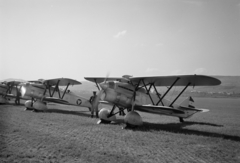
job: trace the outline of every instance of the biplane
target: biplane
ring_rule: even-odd
[[[12,80],[8,81],[5,81],[1,83],[0,84],[0,103],[3,104],[8,104],[10,99],[15,99],[15,104],[18,105],[20,104],[20,99],[25,99],[23,100],[31,99],[28,97],[21,97],[20,88],[20,84],[23,83],[22,81]]]
[[[129,111],[124,118],[125,124],[126,122],[126,127],[130,127],[142,125],[142,118],[135,110],[142,112],[146,112],[155,114],[171,116],[178,117],[181,123],[185,119],[190,117],[196,113],[202,112],[206,112],[209,110],[205,109],[195,108],[193,104],[194,100],[190,97],[189,97],[179,104],[175,103],[185,90],[190,86],[212,86],[221,84],[221,81],[215,78],[209,76],[199,75],[187,75],[165,76],[134,77],[126,75],[122,77],[85,77],[86,80],[90,81],[95,83],[99,89],[99,91],[93,102],[93,106],[92,109],[94,109],[97,115],[98,109],[98,103],[112,104],[112,109],[103,108],[98,112],[100,120],[99,123],[109,123],[117,118],[115,115],[121,112],[126,109]],[[180,93],[171,101],[166,99],[165,97],[174,86],[182,87]],[[157,88],[158,87],[167,87],[167,90],[161,94]],[[120,111],[114,112],[116,107],[118,107]],[[156,93],[150,93],[152,89]]]
[[[89,100],[86,99],[77,95],[69,90],[68,89],[70,85],[78,85],[82,83],[80,82],[72,79],[66,78],[55,78],[57,79],[52,79],[46,80],[40,79],[36,81],[30,81],[26,83],[22,83],[21,86],[21,92],[22,96],[30,96],[32,99],[25,102],[26,109],[29,110],[39,111],[43,111],[47,110],[47,103],[53,103],[78,106],[87,107],[90,109],[92,106]]]

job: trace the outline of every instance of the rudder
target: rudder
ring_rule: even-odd
[[[193,98],[190,96],[183,101],[182,102],[180,105],[182,107],[195,108],[193,104],[194,102]]]

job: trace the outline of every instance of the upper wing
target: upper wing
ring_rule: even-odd
[[[12,81],[8,81],[4,82],[8,85],[10,84],[11,85],[20,85],[18,84],[23,83],[23,81],[11,80]]]
[[[145,84],[145,85],[149,84],[153,84],[156,86],[171,86],[177,79],[177,82],[173,85],[176,86],[185,86],[189,84],[189,86],[206,86],[217,85],[221,84],[221,81],[215,78],[209,76],[199,75],[178,75],[174,76],[159,76],[141,77],[130,77],[130,79],[133,84],[137,84],[140,82],[140,85],[144,85],[140,81],[142,80]]]
[[[84,77],[85,79],[92,82],[101,83],[105,81],[105,80],[108,81],[119,80],[119,81],[123,78],[121,77],[107,77],[109,78],[103,77]]]
[[[80,82],[79,81],[67,78],[56,78],[54,79],[43,80],[43,84],[44,83],[48,85],[52,85],[51,86],[57,85],[58,82],[58,86],[67,86],[68,84],[73,85],[77,85],[82,83]]]

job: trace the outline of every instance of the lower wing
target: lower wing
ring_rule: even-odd
[[[180,106],[182,109],[191,111],[204,112],[208,112],[209,110],[208,109],[198,108],[193,108]]]
[[[16,95],[12,94],[5,94],[4,97],[12,98],[16,99],[18,97]],[[30,98],[19,96],[19,99],[28,100]]]
[[[62,99],[51,97],[47,97],[43,98],[44,103],[45,102],[49,102],[61,104],[70,105],[70,103],[69,102]]]

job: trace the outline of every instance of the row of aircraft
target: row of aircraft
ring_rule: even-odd
[[[180,122],[182,122],[196,113],[200,113],[209,111],[208,109],[196,108],[193,104],[194,100],[190,97],[187,98],[179,104],[175,103],[185,90],[190,86],[213,86],[220,85],[221,81],[213,77],[202,75],[187,75],[165,76],[151,76],[135,77],[127,75],[120,77],[85,77],[85,79],[96,84],[96,85],[99,90],[97,94],[96,93],[89,99],[79,96],[68,90],[70,85],[78,85],[82,82],[67,78],[59,78],[46,80],[40,79],[36,81],[21,82],[15,81],[4,82],[0,84],[0,103],[7,103],[7,98],[16,98],[15,103],[19,105],[19,99],[26,99],[25,106],[27,110],[43,111],[47,111],[47,103],[55,103],[67,105],[72,105],[89,108],[92,118],[94,115],[94,111],[96,117],[100,119],[98,123],[110,123],[116,120],[116,114],[120,114],[125,115],[124,110],[128,110],[124,118],[126,124],[126,128],[133,128],[142,125],[143,123],[141,116],[137,111],[141,112],[178,117]],[[166,96],[173,87],[182,87],[182,91],[172,100],[166,99]],[[106,104],[111,106],[111,109],[103,108],[99,111],[99,104]],[[167,91],[160,93],[158,87],[167,87]],[[150,91],[154,89],[154,93]]]

